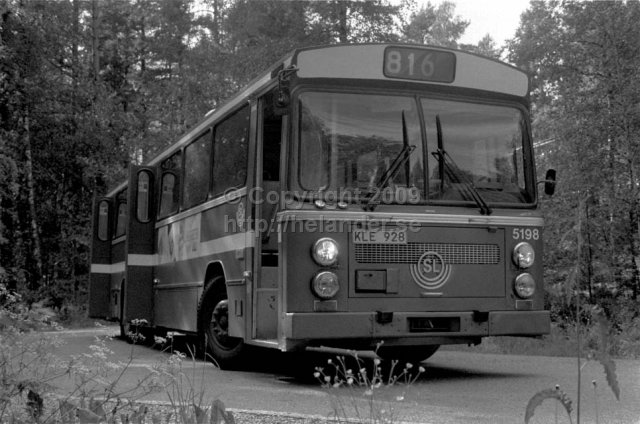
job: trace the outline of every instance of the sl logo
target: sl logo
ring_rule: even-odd
[[[416,264],[411,264],[410,267],[411,274],[416,283],[421,287],[428,290],[434,290],[443,286],[448,279],[451,273],[451,268],[450,264],[445,263],[442,257],[436,252],[428,251],[421,256]]]

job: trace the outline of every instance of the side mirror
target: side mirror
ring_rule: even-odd
[[[550,196],[554,194],[556,186],[556,170],[554,169],[549,169],[546,173],[544,183],[544,188],[545,194],[549,195]]]
[[[290,82],[291,76],[295,74],[299,70],[295,66],[291,66],[280,70],[277,75],[278,81],[278,86],[274,98],[274,108],[276,115],[280,116],[288,114],[288,109],[290,102]]]
[[[288,87],[284,86],[279,86],[275,94],[273,102],[274,110],[277,116],[282,116],[288,114],[288,109],[290,102],[290,95]]]

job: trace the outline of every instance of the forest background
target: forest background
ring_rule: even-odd
[[[636,1],[594,2],[532,2],[523,14],[515,37],[500,49],[488,35],[476,45],[465,45],[458,42],[469,22],[456,15],[453,2],[418,4],[412,0],[390,1],[105,0],[0,0],[0,284],[28,301],[55,308],[62,320],[74,321],[85,315],[90,264],[90,220],[94,194],[124,179],[129,164],[144,162],[166,148],[191,126],[271,64],[294,48],[322,44],[401,41],[452,47],[503,59],[529,72],[532,78],[532,119],[539,176],[548,168],[557,168],[560,182],[555,197],[540,199],[546,220],[544,263],[547,307],[551,310],[555,331],[568,331],[576,324],[575,298],[606,313],[613,326],[615,355],[640,357],[640,109],[640,3]],[[586,307],[579,320],[590,325],[592,308]]]

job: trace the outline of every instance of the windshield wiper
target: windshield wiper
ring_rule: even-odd
[[[455,183],[461,184],[463,188],[463,193],[475,201],[482,215],[490,215],[492,210],[472,183],[447,152],[443,149],[443,138],[440,117],[436,115],[437,138],[438,150],[432,153],[438,160],[440,165],[441,181],[441,188],[443,185],[445,172],[450,180]]]
[[[389,167],[381,176],[374,189],[369,192],[365,197],[365,204],[362,208],[366,211],[373,211],[377,205],[377,200],[381,193],[381,191],[397,173],[403,164],[407,164],[412,152],[416,149],[416,145],[408,145],[408,135],[404,112],[403,110],[402,115],[403,148],[394,159]],[[408,167],[404,170],[407,174],[407,181],[409,178],[409,174]]]

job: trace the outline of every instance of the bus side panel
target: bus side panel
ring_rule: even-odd
[[[101,318],[106,319],[110,318],[109,310],[110,311],[109,305],[110,301],[110,274],[104,273],[96,273],[92,272],[89,287],[89,318]]]
[[[156,231],[157,251],[156,282],[153,287],[153,295],[155,312],[154,321],[157,326],[185,331],[197,332],[197,314],[198,300],[203,286],[206,264],[203,258],[198,257],[201,252],[199,235],[200,231],[201,214],[198,214],[158,227]]]
[[[253,254],[252,248],[252,237],[246,237],[249,230],[248,217],[250,213],[246,195],[232,202],[228,202],[203,212],[201,237],[203,249],[211,254],[210,262],[220,261],[223,267],[229,305],[229,332],[231,336],[246,338],[246,315],[250,305],[249,298],[251,289],[243,275],[244,271],[251,269],[250,259]]]
[[[124,269],[124,264],[119,265],[122,267],[122,271],[112,273],[110,277],[110,290],[109,311],[111,319],[120,320],[122,316],[122,304],[123,300],[122,296],[125,276]]]
[[[158,282],[154,287],[154,319],[155,325],[190,332],[197,332],[197,318],[199,302],[204,288],[204,282],[207,269],[211,263],[231,264],[235,260],[235,252],[226,252],[218,254],[213,254],[174,262],[171,266],[176,279],[169,281],[159,277]],[[230,322],[230,330],[234,335],[236,330],[232,330],[234,323],[243,316],[243,309],[244,290],[237,292],[237,284],[241,284],[241,281],[227,281],[227,292],[230,300],[229,304]],[[160,266],[166,269],[168,265]],[[158,272],[156,276],[162,276]]]
[[[124,236],[111,245],[112,254],[112,261],[110,279],[110,297],[109,302],[110,314],[110,318],[120,320],[122,316],[122,304],[123,300],[122,293],[125,276],[125,247],[126,241]]]
[[[149,323],[153,323],[153,305],[152,301],[153,297],[152,285],[153,275],[153,268],[149,266],[135,266],[127,265],[125,284],[125,291],[124,300],[125,308],[123,320],[128,322],[134,319],[146,319]]]
[[[154,297],[155,301],[155,324],[161,327],[175,329],[190,332],[197,332],[197,318],[198,302],[202,291],[202,287],[173,288],[160,286],[156,288]]]
[[[146,319],[149,324],[153,324],[153,267],[155,263],[153,252],[155,244],[154,189],[155,171],[150,168],[135,166],[130,166],[130,184],[128,204],[128,214],[127,239],[125,247],[125,262],[126,266],[123,302],[124,302],[124,313],[121,318],[122,322],[128,322],[134,319]]]
[[[109,199],[104,198],[96,201],[94,205],[93,212],[91,263],[91,273],[89,287],[89,317],[94,318],[110,318],[109,310],[110,294],[111,250],[111,225],[113,210],[113,202]],[[106,226],[106,229],[100,229],[99,226]]]
[[[157,230],[157,261],[156,274],[157,282],[154,286],[155,324],[159,326],[193,332],[197,332],[197,319],[198,307],[204,287],[207,269],[214,265],[223,269],[229,298],[230,333],[235,336],[244,336],[244,318],[246,311],[246,291],[243,273],[247,256],[246,225],[242,210],[246,211],[246,196],[231,202],[217,205],[209,209],[181,220],[160,226]],[[244,222],[238,225],[238,219]]]

